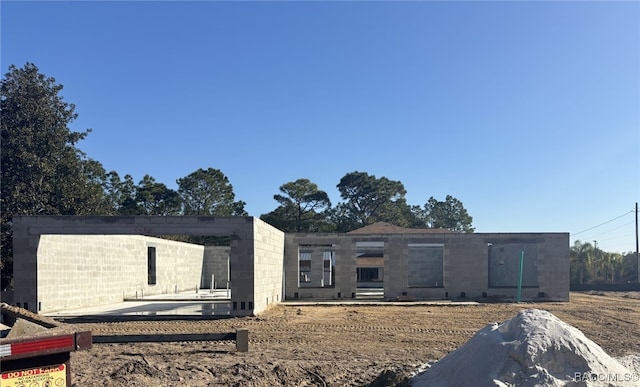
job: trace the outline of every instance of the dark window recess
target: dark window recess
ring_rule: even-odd
[[[310,276],[311,278],[311,261],[309,260],[301,260],[299,261],[300,271],[300,282],[303,283],[310,283],[311,281]]]
[[[149,246],[147,250],[148,262],[148,284],[151,285],[155,285],[156,283],[156,248],[154,247]]]
[[[364,267],[360,268],[357,268],[357,282],[379,282],[383,281],[383,268],[377,267],[373,268]]]
[[[253,302],[249,301],[248,304],[248,309],[252,310],[253,308]]]

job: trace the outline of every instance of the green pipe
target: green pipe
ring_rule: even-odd
[[[519,265],[519,275],[518,279],[517,298],[517,303],[521,303],[521,291],[522,285],[523,265],[525,251],[521,250],[520,260]]]

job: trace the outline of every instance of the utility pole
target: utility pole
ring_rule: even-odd
[[[636,202],[636,260],[638,263],[637,269],[638,271],[638,282],[640,285],[640,254],[638,254],[638,202]]]

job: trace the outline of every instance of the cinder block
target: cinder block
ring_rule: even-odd
[[[241,328],[236,330],[236,350],[239,352],[248,352],[249,338],[249,334],[248,329]]]

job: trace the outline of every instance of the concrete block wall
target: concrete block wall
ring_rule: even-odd
[[[570,281],[570,251],[568,247],[569,242],[569,238],[568,234],[544,234],[545,243],[538,248],[538,282],[540,286],[540,291],[545,293],[545,298],[550,300],[565,301],[569,301]],[[527,291],[527,296],[531,296]]]
[[[145,290],[151,294],[163,294],[179,291],[192,290],[199,288],[202,274],[202,270],[204,250],[204,246],[173,241],[156,238],[146,237],[148,246],[156,246],[157,266],[157,285],[147,285]]]
[[[549,300],[568,301],[569,293],[569,252],[568,233],[474,233],[472,234],[426,234],[390,235],[386,246],[390,251],[385,254],[385,298],[391,299],[404,294],[418,298],[457,298],[463,295],[470,298],[497,297],[508,299],[515,299],[517,295],[517,287],[505,288],[489,287],[489,243],[512,243],[527,246],[537,246],[537,254],[530,254],[532,259],[536,259],[538,282],[538,287],[522,288],[522,299],[537,300],[544,294],[542,299]],[[444,283],[442,287],[409,287],[406,280],[408,271],[407,259],[408,255],[407,246],[410,243],[444,244]],[[519,259],[516,253],[514,260]]]
[[[406,292],[408,279],[407,277],[408,269],[408,262],[406,258],[408,251],[406,245],[402,238],[391,238],[390,235],[382,235],[378,237],[385,242],[384,249],[384,293],[385,298],[397,297]]]
[[[399,296],[412,296],[418,298],[445,298],[446,292],[444,289],[448,282],[447,277],[447,262],[451,265],[450,258],[450,250],[446,247],[451,244],[448,234],[390,234],[379,236],[385,240],[385,268],[384,297],[388,299],[394,299]],[[437,287],[435,285],[428,287],[409,286],[410,267],[409,264],[409,244],[424,244],[443,245],[444,254],[443,263],[443,275],[444,283],[439,283]],[[440,266],[436,269],[440,270]]]
[[[230,261],[229,261],[231,284],[231,300],[232,308],[231,315],[236,316],[247,316],[253,314],[254,289],[254,251],[253,228],[248,230],[244,229],[237,234],[232,235]]]
[[[261,220],[254,217],[254,280],[253,314],[257,314],[263,311],[272,305],[281,301],[283,296],[284,233]]]
[[[333,245],[308,245],[306,246],[300,246],[299,250],[307,252],[311,258],[308,262],[310,266],[310,272],[305,273],[308,277],[309,282],[303,282],[300,276],[299,279],[300,287],[315,288],[319,288],[333,286],[332,280],[329,276],[329,272],[325,278],[324,257],[324,252],[333,252],[334,250]]]
[[[13,283],[14,291],[13,304],[37,313],[38,293],[38,272],[37,274],[38,262],[37,253],[39,242],[39,236],[34,236],[29,233],[30,228],[29,225],[16,220],[14,216],[13,229],[13,238],[14,260],[13,264],[14,274]]]
[[[27,305],[29,310],[37,312],[36,305],[39,301],[38,276],[38,260],[37,251],[41,235],[68,235],[72,237],[80,235],[138,235],[153,236],[172,235],[227,236],[231,238],[229,265],[229,274],[232,290],[231,294],[232,316],[250,315],[262,311],[267,301],[282,299],[282,262],[284,233],[254,217],[179,216],[175,217],[151,216],[15,216],[13,220],[14,228],[14,302]],[[189,278],[185,289],[195,288],[202,280],[203,255],[199,259],[200,271],[195,279]],[[184,267],[175,266],[171,268],[179,275],[183,275],[191,271]],[[258,266],[254,266],[254,257],[258,257]],[[266,277],[256,279],[259,274]]]
[[[41,235],[38,250],[37,284],[38,294],[38,312],[50,312],[120,302],[126,297],[168,293],[192,289],[199,285],[202,268],[203,246],[195,245],[149,237],[124,235]],[[156,285],[148,285],[147,256],[147,249],[150,245],[156,248]]]
[[[229,278],[229,259],[231,251],[231,248],[227,246],[205,246],[204,251],[204,256],[201,287],[209,289],[214,285],[211,283],[213,274],[214,277],[215,285],[217,289],[226,289]]]
[[[285,300],[306,299],[332,299],[351,298],[356,291],[356,255],[355,244],[351,238],[343,234],[331,233],[316,234],[312,233],[299,233],[295,234],[286,234],[285,239],[284,263],[285,279]],[[308,246],[316,252],[314,258],[318,261],[312,264],[317,270],[322,270],[322,251],[329,249],[335,251],[335,261],[334,275],[335,283],[329,287],[321,287],[319,283],[319,277],[311,283],[317,286],[299,286],[299,275],[298,254],[300,246]]]
[[[433,294],[451,297],[461,297],[463,293],[467,297],[479,297],[487,290],[488,282],[488,255],[487,244],[476,234],[453,234],[449,237],[445,238],[442,242],[445,250],[444,259],[444,288],[436,290],[430,288],[429,297]]]
[[[411,233],[409,234],[352,235],[336,234],[287,234],[285,242],[285,265],[286,279],[285,290],[287,299],[297,298],[335,298],[339,292],[344,297],[355,292],[355,243],[359,241],[384,241],[384,297],[389,300],[404,295],[420,298],[458,298],[463,295],[468,298],[495,297],[502,297],[506,299],[515,299],[518,288],[489,288],[489,243],[512,243],[538,247],[535,255],[538,280],[538,287],[522,288],[522,300],[539,300],[541,294],[545,300],[569,301],[569,242],[567,233],[489,233],[451,234]],[[326,243],[336,243],[336,289],[298,287],[298,245],[318,245]],[[408,287],[409,270],[408,259],[408,244],[442,244],[444,249],[443,268],[444,283],[436,287]]]
[[[307,285],[310,287],[324,287],[323,282],[323,248],[313,248],[312,253],[310,279],[311,282]]]
[[[357,289],[356,264],[356,243],[348,236],[342,235],[338,238],[338,242],[336,248],[336,281],[334,294],[336,298],[350,298],[354,297]]]
[[[537,272],[537,286],[531,287],[523,287],[520,292],[523,300],[569,301],[569,235],[565,233],[495,233],[493,234],[479,234],[485,243],[502,244],[511,247],[513,260],[519,262],[519,250],[523,249],[527,252],[524,257],[525,263],[524,270],[531,270],[533,265]],[[502,298],[508,300],[517,300],[517,286],[507,288],[489,287],[486,291],[489,297]],[[514,269],[509,275],[516,277],[517,273]],[[529,277],[532,273],[524,273]],[[531,262],[532,258],[535,262]]]
[[[535,233],[439,234],[419,233],[377,235],[349,234],[285,234],[260,220],[252,217],[202,217],[194,216],[172,217],[134,216],[111,217],[59,216],[17,216],[13,218],[14,235],[14,302],[34,312],[55,305],[60,278],[68,279],[74,276],[62,271],[55,275],[40,270],[39,246],[53,234],[76,239],[91,235],[109,235],[144,239],[144,247],[139,258],[145,264],[139,268],[136,262],[122,263],[134,265],[128,271],[137,273],[134,282],[113,291],[126,296],[135,295],[136,285],[147,294],[174,290],[179,278],[184,278],[185,286],[179,285],[179,290],[186,290],[201,284],[204,249],[201,245],[199,260],[193,266],[199,266],[200,270],[192,270],[191,264],[169,263],[157,244],[157,268],[158,286],[142,288],[146,282],[146,248],[152,235],[175,235],[230,236],[229,259],[229,274],[232,290],[232,316],[255,315],[281,299],[307,298],[328,299],[352,298],[356,291],[356,241],[384,241],[384,297],[391,299],[404,294],[425,298],[458,297],[462,291],[469,297],[477,297],[481,295],[515,297],[516,288],[498,289],[488,287],[488,243],[537,243],[536,255],[539,287],[522,291],[523,299],[537,298],[540,293],[550,300],[569,300],[569,237],[567,233]],[[444,247],[444,286],[440,288],[407,287],[408,262],[407,243],[442,243]],[[334,287],[302,288],[298,286],[298,245],[332,245],[336,258]],[[102,277],[88,270],[86,258],[77,258],[76,270],[81,266],[89,278]],[[190,253],[175,251],[171,254],[186,260]],[[100,299],[110,299],[96,290],[92,293]],[[107,270],[111,265],[110,259],[99,264]],[[45,260],[45,268],[53,262]],[[69,299],[85,297],[69,295]],[[71,252],[76,249],[76,245],[70,245]],[[92,285],[85,283],[79,290]],[[116,282],[124,282],[120,276]],[[98,250],[105,248],[93,246]],[[283,288],[283,269],[285,273]]]

